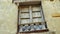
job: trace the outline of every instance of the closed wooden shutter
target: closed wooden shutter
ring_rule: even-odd
[[[39,5],[28,5],[26,6],[20,6],[19,9],[20,7],[19,11],[20,9],[19,14],[19,32],[27,32],[39,30],[45,30],[46,29],[45,25],[45,21],[44,17],[41,6]]]

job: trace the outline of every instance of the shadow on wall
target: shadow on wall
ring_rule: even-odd
[[[44,33],[18,33],[21,34],[57,34],[53,31],[50,31],[46,33],[42,32]]]
[[[53,31],[51,31],[47,34],[57,34]]]

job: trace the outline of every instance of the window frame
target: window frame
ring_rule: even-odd
[[[44,30],[39,30],[33,31],[21,32],[19,33],[34,33],[41,32],[45,32],[49,31],[47,27],[47,26],[44,15],[43,13],[43,17],[45,24],[46,29]],[[19,14],[20,10],[19,9],[19,5],[18,7],[18,22],[17,27],[18,25],[17,29],[17,32],[19,32],[19,25],[20,27],[19,22]],[[40,12],[43,12],[42,5],[41,3],[40,3],[42,11]]]

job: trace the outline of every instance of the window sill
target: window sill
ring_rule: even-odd
[[[33,31],[21,32],[19,33],[35,33],[46,32],[50,30],[46,29],[43,29],[45,30],[39,30]]]

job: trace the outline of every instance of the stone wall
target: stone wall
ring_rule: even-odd
[[[16,34],[17,28],[17,6],[11,2],[13,1],[11,0],[0,0],[0,34]]]
[[[60,32],[60,28],[59,30],[60,26],[60,17],[53,17],[54,16],[58,16],[59,15],[60,16],[60,1],[58,0],[51,1],[47,0],[45,0],[41,2],[43,3],[42,4],[45,17],[48,27],[50,31],[53,31],[57,34],[59,34]]]
[[[12,0],[0,0],[0,34],[16,34],[17,28],[17,15],[18,13],[17,12],[18,10],[16,5],[12,3]],[[59,14],[60,16],[60,1],[58,0],[51,1],[47,0],[42,0],[42,5],[45,17],[48,27],[50,31],[51,32],[55,32],[56,34],[60,34],[60,17],[52,17],[57,14]],[[48,32],[49,33],[46,32],[44,33],[30,33],[33,34],[51,34]],[[55,15],[53,15],[53,14],[54,14]]]

